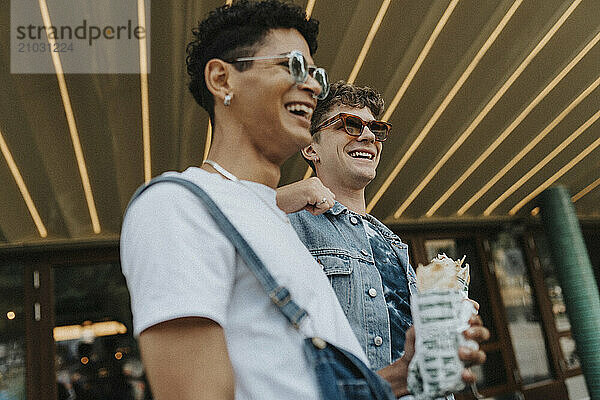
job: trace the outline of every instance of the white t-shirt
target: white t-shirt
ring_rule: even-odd
[[[295,330],[276,307],[197,197],[182,186],[172,183],[159,183],[147,189],[128,210],[123,226],[121,238],[121,260],[131,297],[135,335],[158,323],[181,317],[196,316],[212,319],[223,327],[236,379],[235,399],[320,399],[315,375],[307,362],[303,348],[304,335]],[[250,244],[279,284],[288,287],[294,301],[308,312],[309,316],[301,325],[301,331],[309,337],[317,336],[351,352],[367,363],[367,359],[354,335],[333,291],[323,271],[300,241],[284,213],[276,207],[275,190],[254,182],[232,182],[198,168],[190,168],[182,173],[167,173],[193,181],[207,192]]]

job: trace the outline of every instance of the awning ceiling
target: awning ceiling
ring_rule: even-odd
[[[553,184],[564,184],[571,192],[577,212],[583,218],[600,219],[600,73],[600,9],[597,0],[418,0],[296,0],[295,4],[312,7],[312,15],[320,20],[320,43],[314,61],[328,70],[332,80],[343,79],[378,88],[384,95],[388,111],[385,116],[395,127],[385,146],[377,177],[366,190],[370,211],[383,221],[404,223],[451,220],[480,220],[529,215],[535,205],[533,200],[540,191]],[[117,237],[126,204],[136,187],[144,182],[143,104],[139,74],[66,74],[64,78],[74,116],[70,127],[56,74],[10,74],[10,3],[6,1],[0,4],[0,143],[3,155],[0,165],[0,244]],[[152,176],[167,170],[181,170],[202,161],[207,137],[207,114],[196,105],[186,89],[185,50],[194,23],[223,1],[182,0],[173,2],[153,0],[151,11],[151,63],[148,78],[150,155]],[[281,184],[304,178],[307,165],[297,156],[284,164]],[[71,134],[74,125],[80,138],[81,164]],[[86,183],[82,176],[89,176],[89,191],[84,190]]]

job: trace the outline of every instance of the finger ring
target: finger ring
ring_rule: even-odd
[[[318,206],[327,202],[327,198],[325,197],[323,197],[321,201],[317,202],[316,205]]]

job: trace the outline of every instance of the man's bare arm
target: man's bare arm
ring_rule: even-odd
[[[232,400],[234,396],[234,388],[235,384],[233,371],[227,350],[225,338],[222,327],[210,319],[194,317],[187,317],[164,322],[151,327],[141,333],[139,341],[143,362],[155,400],[204,400]]]
[[[282,186],[277,189],[276,199],[278,207],[288,214],[303,210],[307,210],[314,215],[322,214],[333,206],[335,202],[335,196],[328,188],[324,186],[320,179],[316,177],[312,177],[307,179]]]

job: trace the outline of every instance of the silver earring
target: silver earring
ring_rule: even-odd
[[[231,103],[232,95],[230,94],[226,94],[225,99],[224,97],[224,101],[223,101],[225,106],[229,106]]]

